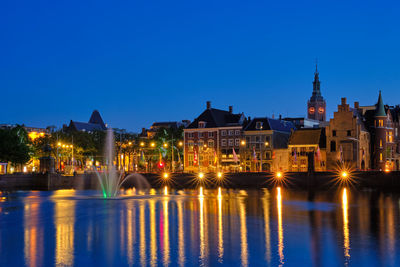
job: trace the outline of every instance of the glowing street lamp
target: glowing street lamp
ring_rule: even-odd
[[[223,175],[222,172],[218,172],[217,175],[218,178],[221,179]]]
[[[243,146],[246,144],[245,140],[242,140],[241,143],[242,147]]]
[[[151,144],[151,147],[155,147],[155,143],[153,141]]]
[[[348,173],[347,171],[342,171],[340,175],[342,179],[347,179],[349,174]]]
[[[167,180],[169,178],[169,174],[168,173],[164,173],[163,176],[164,180]]]
[[[181,141],[180,140],[178,144],[180,147],[183,146],[183,142]]]
[[[140,145],[142,148],[144,146],[144,142],[141,142]]]
[[[281,179],[283,176],[282,172],[277,172],[276,174],[276,178]]]
[[[201,172],[198,174],[198,177],[201,181],[204,177],[204,173]]]
[[[168,146],[167,142],[166,144],[165,142],[163,145],[164,148],[167,148]]]

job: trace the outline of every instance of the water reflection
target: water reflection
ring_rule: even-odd
[[[271,248],[270,229],[270,192],[266,189],[264,192],[264,196],[262,199],[263,206],[264,212],[264,224],[265,242],[265,257],[269,266],[270,262],[271,264]]]
[[[223,231],[222,212],[222,196],[221,189],[219,186],[218,190],[218,194],[217,198],[218,202],[218,260],[221,264],[223,261],[224,250]]]
[[[56,230],[56,253],[55,251],[56,259],[56,266],[72,266],[74,261],[74,235],[75,213],[75,201],[67,199],[56,200],[55,205],[54,222]],[[54,197],[71,197],[75,195],[75,190],[60,190],[55,192]]]
[[[247,234],[246,215],[244,200],[243,198],[239,198],[239,205],[240,225],[240,229],[241,249],[241,265],[244,266],[248,266],[248,251]]]
[[[343,189],[342,198],[342,202],[343,222],[343,227],[344,245],[343,243],[344,249],[344,254],[346,262],[347,263],[350,257],[349,251],[350,249],[350,237],[349,230],[348,211],[348,202],[347,189],[345,188]]]
[[[282,266],[284,263],[284,255],[283,251],[284,247],[284,242],[283,238],[284,238],[283,232],[282,219],[282,200],[281,189],[279,186],[277,189],[277,202],[278,222],[278,249],[280,266]]]
[[[16,197],[0,202],[0,266],[46,266],[50,265],[67,266],[86,266],[89,256],[95,266],[134,266],[139,265],[162,266],[190,266],[194,265],[213,266],[220,265],[263,266],[284,265],[323,266],[340,266],[356,263],[361,266],[400,266],[399,243],[400,207],[399,195],[376,192],[358,192],[347,188],[339,191],[311,193],[277,188],[260,191],[242,191],[223,189],[210,189],[182,190],[177,196],[172,189],[164,196],[164,188],[153,190],[151,196],[126,193],[127,197],[119,200],[103,200],[90,197],[83,197],[74,191],[15,193]]]
[[[38,198],[38,192],[33,192],[26,200],[24,204],[24,251],[25,261],[26,265],[31,267],[42,266],[43,262],[43,248],[44,244],[43,235],[43,229],[39,221],[40,211],[40,202],[31,200]]]

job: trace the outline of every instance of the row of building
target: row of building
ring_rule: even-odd
[[[184,168],[185,172],[212,171],[288,171],[301,172],[313,170],[318,171],[327,171],[334,170],[343,165],[359,170],[399,170],[400,144],[399,129],[400,107],[385,105],[380,91],[376,105],[360,106],[357,101],[352,108],[343,97],[332,119],[326,122],[326,103],[321,94],[318,69],[316,70],[313,85],[313,93],[307,104],[307,118],[270,118],[266,117],[258,118],[245,117],[244,113],[234,113],[232,105],[226,110],[212,108],[211,102],[207,102],[205,110],[192,122],[184,130]]]

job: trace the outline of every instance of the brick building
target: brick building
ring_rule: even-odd
[[[326,128],[327,146],[327,170],[335,170],[339,164],[345,163],[346,166],[350,166],[359,170],[366,170],[371,168],[370,159],[370,134],[364,124],[360,111],[358,102],[354,102],[354,108],[351,108],[346,102],[346,98],[342,98],[338,110],[334,113],[334,117],[330,120],[329,124]]]
[[[245,117],[243,113],[234,114],[232,105],[228,111],[217,109],[211,107],[211,102],[207,101],[206,110],[201,113],[188,127],[184,129],[184,166],[185,172],[196,172],[201,171],[203,172],[220,170],[229,171],[239,170],[240,162],[240,144],[242,132],[242,128],[245,121]]]
[[[307,115],[308,119],[310,119],[318,121],[326,121],[326,103],[321,93],[320,88],[319,73],[316,65],[316,70],[314,74],[313,89],[312,95],[309,100],[307,104]]]
[[[295,127],[293,123],[286,121],[268,118],[254,118],[248,123],[243,132],[244,138],[241,151],[241,162],[243,171],[271,171],[273,162],[275,155],[277,149],[287,149],[288,140],[291,132]]]

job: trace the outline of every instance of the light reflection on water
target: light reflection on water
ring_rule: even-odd
[[[154,266],[185,266],[190,265],[213,266],[217,265],[238,266],[270,265],[275,266],[339,266],[343,265],[376,266],[400,266],[399,243],[400,203],[398,195],[375,192],[360,192],[343,189],[332,192],[309,193],[278,188],[246,191],[220,189],[211,190],[203,188],[180,191],[178,195],[173,189],[152,190],[151,195],[134,194],[135,190],[127,190],[122,199],[106,200],[81,196],[90,193],[71,190],[62,190],[51,192],[21,192],[1,195],[6,198],[0,205],[0,266],[70,266],[74,265],[121,266],[147,265]]]

